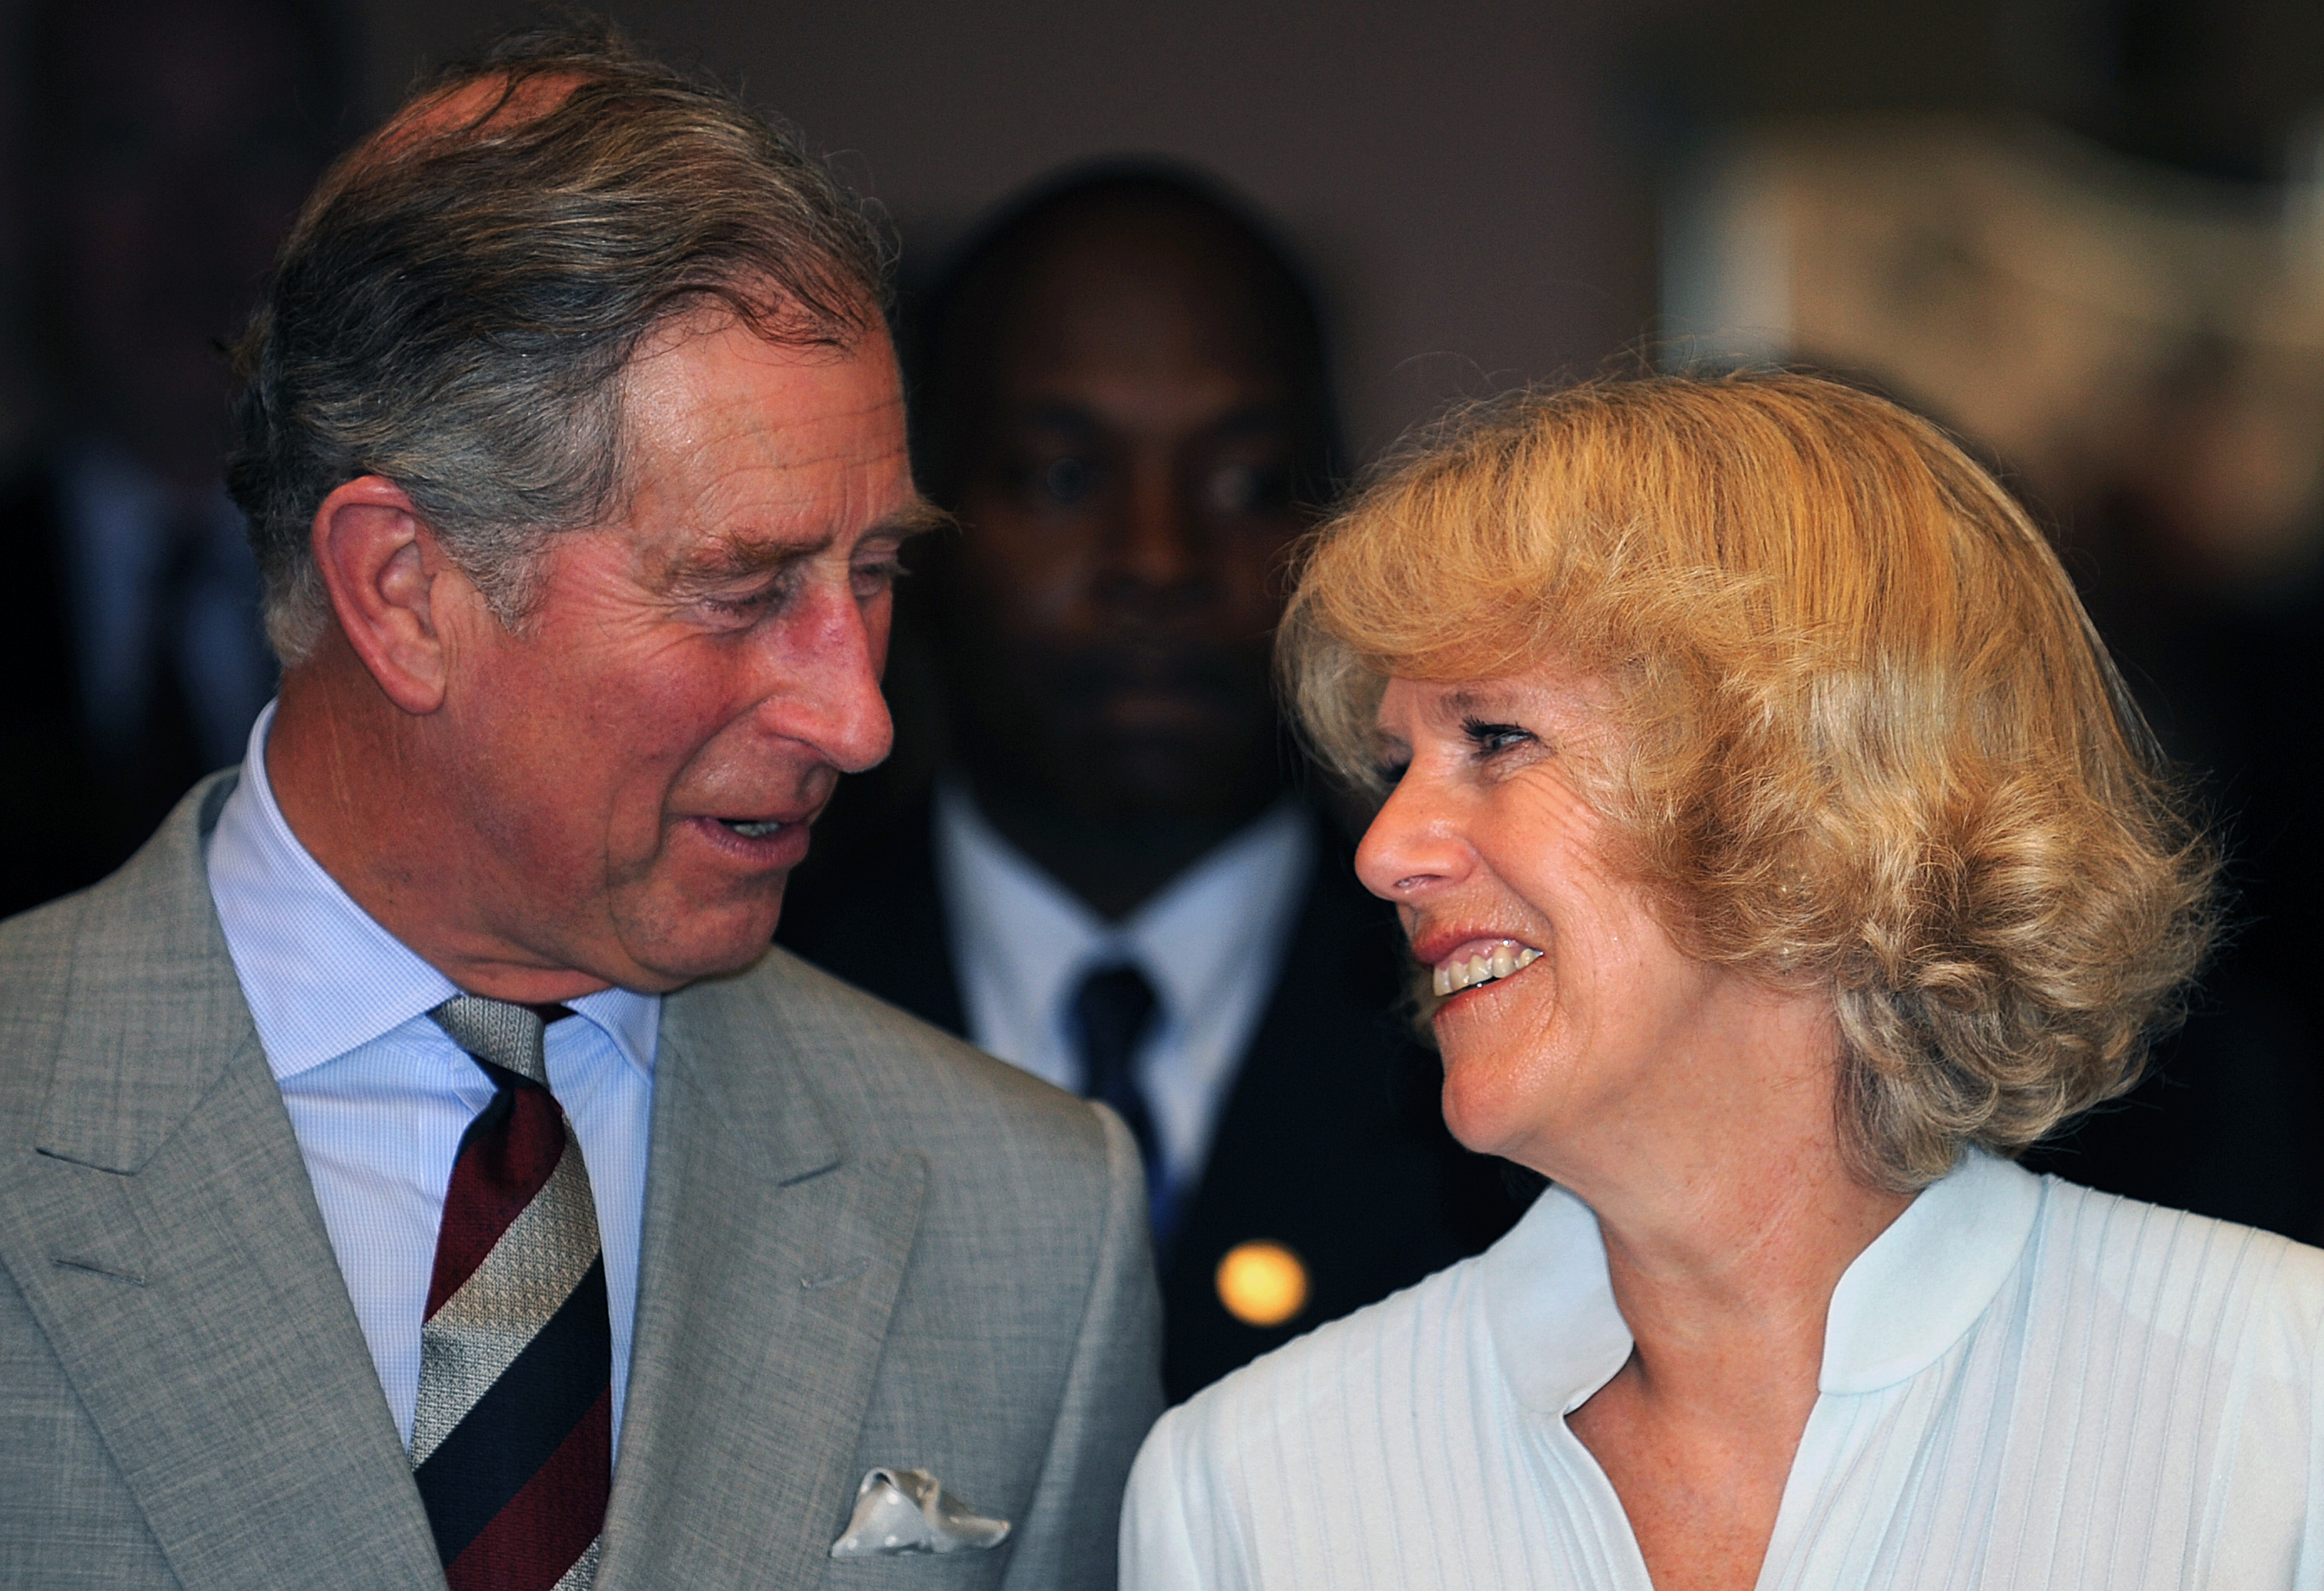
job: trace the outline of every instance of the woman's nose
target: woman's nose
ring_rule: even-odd
[[[1436,886],[1457,879],[1465,872],[1469,849],[1460,835],[1457,814],[1417,769],[1407,770],[1389,794],[1360,843],[1355,864],[1360,879],[1373,894],[1392,902],[1407,904]]]

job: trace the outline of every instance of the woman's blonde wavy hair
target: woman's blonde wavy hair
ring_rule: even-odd
[[[1968,1142],[2015,1155],[2072,1115],[2128,1089],[2211,940],[2215,862],[2051,547],[2005,489],[1934,427],[1881,398],[1804,374],[1613,380],[1514,397],[1459,417],[1374,480],[1305,547],[1282,634],[1279,661],[1296,717],[1327,766],[1379,793],[1372,720],[1387,678],[1484,680],[1553,666],[1607,681],[1626,753],[1585,777],[1589,791],[1683,948],[1785,986],[1829,989],[1843,1046],[1837,1106],[1843,1142],[1868,1181],[1907,1192],[1943,1176]]]

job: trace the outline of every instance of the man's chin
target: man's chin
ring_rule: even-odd
[[[622,936],[633,976],[614,981],[645,993],[666,993],[696,981],[741,974],[757,964],[769,951],[780,905],[779,888],[771,901],[674,911],[660,923],[632,923]]]

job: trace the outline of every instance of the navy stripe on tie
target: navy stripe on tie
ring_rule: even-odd
[[[414,1472],[443,1563],[450,1563],[542,1467],[606,1388],[611,1364],[611,1333],[604,1263],[600,1255],[556,1313],[440,1445]]]

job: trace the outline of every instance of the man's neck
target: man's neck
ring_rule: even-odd
[[[1278,787],[1255,788],[1248,799],[1214,812],[1197,814],[1139,812],[1093,815],[972,770],[969,782],[981,814],[1002,837],[1108,922],[1122,921],[1230,837],[1262,815],[1280,794]]]
[[[488,860],[453,843],[462,826],[426,800],[443,782],[409,776],[426,757],[415,726],[376,695],[335,628],[326,633],[319,656],[286,674],[265,754],[269,782],[286,825],[319,866],[376,922],[464,991],[522,1004],[561,1002],[604,990],[606,979],[510,956],[503,942],[471,915],[444,908],[479,892]]]

